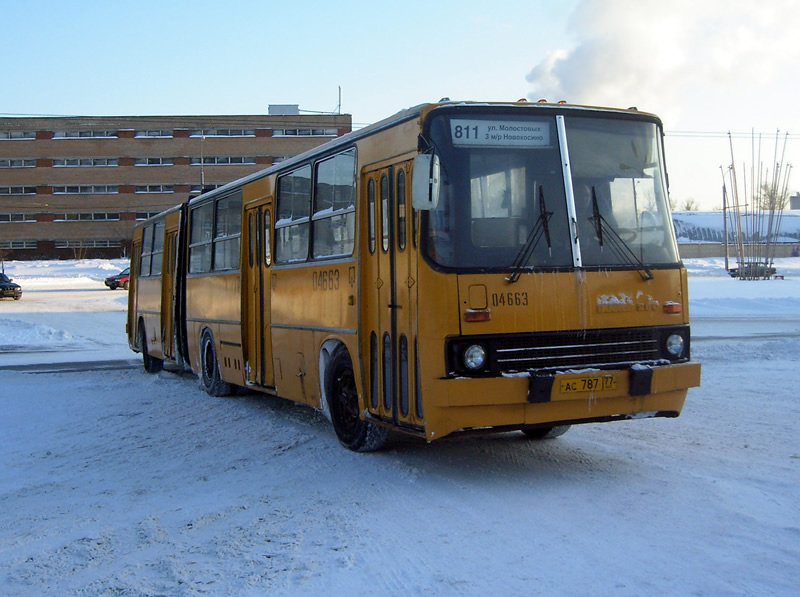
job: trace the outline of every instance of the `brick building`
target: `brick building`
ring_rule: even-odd
[[[26,259],[93,257],[111,258],[127,255],[134,225],[138,221],[187,200],[205,188],[213,188],[262,169],[350,131],[351,115],[301,115],[296,106],[270,106],[269,115],[201,116],[49,117],[0,117],[0,259]]]

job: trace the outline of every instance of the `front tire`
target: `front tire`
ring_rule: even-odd
[[[570,429],[571,425],[557,425],[559,426],[543,427],[539,427],[522,429],[522,431],[528,438],[539,440],[556,438],[564,434]]]
[[[227,396],[231,394],[232,390],[231,384],[222,380],[217,359],[213,335],[209,330],[205,330],[201,336],[200,347],[200,376],[201,382],[205,390],[209,395],[217,397]]]
[[[140,323],[139,332],[139,344],[143,360],[143,365],[146,372],[153,374],[157,373],[163,369],[163,360],[152,356],[148,353],[146,331],[143,323]]]
[[[388,441],[389,429],[382,427],[361,419],[360,415],[356,383],[351,360],[348,352],[344,347],[340,347],[333,355],[328,371],[327,378],[326,396],[335,433],[341,444],[352,451],[365,452],[380,450]]]

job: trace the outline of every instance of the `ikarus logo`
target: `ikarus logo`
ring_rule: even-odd
[[[649,295],[640,291],[634,296],[625,293],[609,294],[604,294],[597,297],[596,305],[598,313],[607,313],[643,311],[654,311],[658,310],[660,304],[658,300]]]

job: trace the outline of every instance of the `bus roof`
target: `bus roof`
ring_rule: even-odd
[[[637,115],[641,117],[650,118],[660,121],[654,114],[639,111],[635,108],[623,109],[560,103],[533,103],[524,101],[514,102],[488,102],[454,101],[444,98],[438,102],[422,104],[402,110],[384,119],[315,147],[272,166],[236,180],[190,199],[189,204],[201,203],[227,193],[232,190],[281,170],[289,169],[313,156],[330,152],[334,152],[337,148],[352,144],[361,139],[403,122],[427,115],[432,111],[443,107],[456,108],[460,106],[471,108],[483,106],[502,107],[510,109],[567,109],[573,111],[588,111],[597,113]]]

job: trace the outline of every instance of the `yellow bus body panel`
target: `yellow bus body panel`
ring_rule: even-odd
[[[428,442],[462,429],[527,425],[644,416],[666,413],[674,417],[680,413],[689,388],[699,385],[700,365],[694,362],[654,366],[650,394],[643,396],[630,396],[628,369],[592,371],[594,375],[613,376],[615,388],[577,393],[561,393],[561,382],[585,377],[588,373],[567,371],[555,373],[549,402],[528,402],[530,378],[526,372],[499,377],[447,378],[443,339],[450,336],[603,329],[674,325],[688,323],[685,269],[658,270],[653,279],[645,281],[637,271],[547,273],[523,274],[517,283],[509,284],[501,274],[444,275],[423,264],[419,267],[419,355],[425,416],[425,435]],[[467,310],[490,312],[490,320],[474,322],[463,321]],[[664,304],[682,305],[681,313],[664,312]],[[446,297],[457,297],[459,301],[446,304]]]
[[[200,338],[204,329],[209,329],[213,333],[221,377],[225,381],[241,385],[245,383],[243,365],[241,322],[241,279],[238,272],[228,273],[222,273],[188,276],[186,282],[186,314],[188,346],[192,370],[196,373],[200,373]]]

